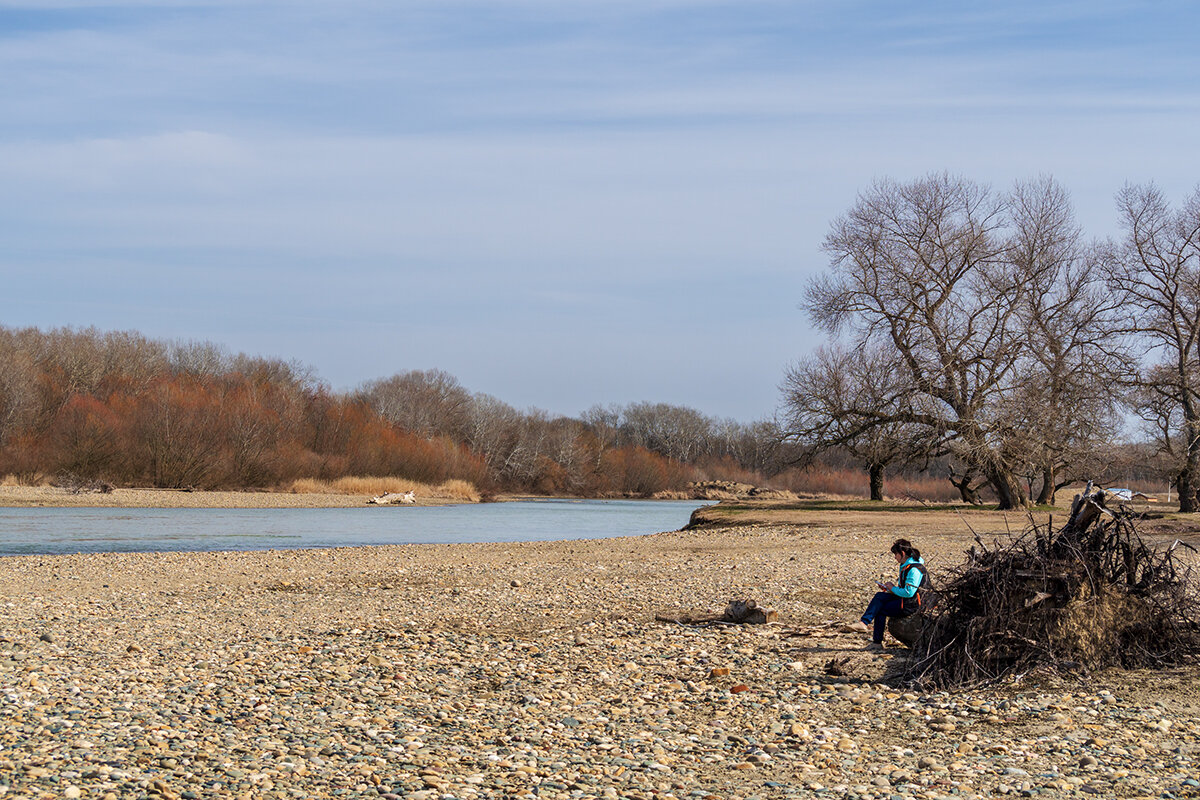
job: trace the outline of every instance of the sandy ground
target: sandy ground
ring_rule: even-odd
[[[75,493],[55,487],[0,486],[0,507],[107,507],[130,508],[322,508],[353,507],[365,505],[370,496],[326,493],[293,493],[260,491],[195,491],[133,488],[118,488],[109,493],[85,492]],[[418,497],[415,505],[443,505],[454,501]]]
[[[981,690],[923,695],[883,681],[900,648],[879,655],[864,652],[865,639],[835,626],[858,616],[874,579],[894,573],[887,547],[898,534],[916,541],[935,571],[958,561],[973,535],[959,515],[929,512],[773,514],[756,512],[742,524],[613,540],[412,546],[242,553],[31,556],[0,558],[0,796],[8,797],[408,797],[417,800],[496,797],[661,798],[847,797],[851,800],[1012,796],[1200,797],[1200,669],[1190,666],[1151,673],[1108,672],[1067,681],[1029,682]],[[779,626],[698,628],[656,621],[655,617],[719,612],[729,599],[751,597],[780,611]],[[969,527],[989,538],[1017,525],[1012,516],[974,512]],[[831,658],[848,659],[845,676],[830,677],[823,667]]]

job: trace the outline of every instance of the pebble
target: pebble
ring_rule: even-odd
[[[1104,675],[1109,695],[1085,685],[1050,690],[1033,683],[959,692],[915,692],[881,684],[880,666],[862,656],[843,677],[824,675],[829,654],[862,642],[850,635],[787,637],[780,628],[693,628],[653,621],[658,610],[718,608],[729,598],[731,573],[752,583],[738,593],[776,598],[783,619],[836,617],[800,589],[812,569],[829,570],[829,586],[850,597],[862,564],[855,553],[786,561],[797,548],[816,547],[790,529],[747,526],[727,533],[708,531],[591,542],[418,546],[276,552],[0,558],[0,597],[6,620],[0,647],[0,779],[9,797],[326,799],[487,800],[497,798],[693,800],[801,797],[811,793],[861,800],[956,798],[1094,791],[1160,797],[1193,789],[1200,720],[1185,704],[1152,705],[1153,680]],[[33,643],[54,618],[71,621],[71,653]],[[497,573],[537,591],[503,593]],[[76,576],[65,592],[50,571]],[[1177,675],[1181,687],[1195,682],[1195,670]]]

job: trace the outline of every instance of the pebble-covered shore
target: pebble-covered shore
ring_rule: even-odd
[[[0,507],[159,508],[302,508],[357,507],[365,504],[368,496],[324,493],[297,493],[274,491],[201,491],[137,488],[117,488],[108,493],[94,492],[73,492],[59,487],[4,485],[0,487]],[[444,504],[425,498],[420,504]]]
[[[881,656],[862,651],[866,639],[824,624],[855,618],[874,578],[894,567],[885,550],[895,534],[856,526],[759,525],[610,540],[491,545],[442,545],[251,553],[125,554],[0,558],[0,797],[9,798],[401,797],[430,800],[493,798],[771,798],[1200,797],[1200,668],[1138,673],[1107,672],[1082,682],[1024,683],[980,691],[922,694],[881,683],[899,648]],[[698,628],[655,621],[656,614],[717,613],[733,597],[753,597],[780,610],[780,626]],[[971,539],[967,532],[919,540],[934,570],[955,561]],[[825,662],[848,656],[847,676],[826,676]]]

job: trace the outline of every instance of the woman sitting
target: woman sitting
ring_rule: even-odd
[[[899,539],[889,548],[899,565],[899,577],[896,583],[877,584],[882,591],[875,594],[859,622],[848,625],[846,629],[852,632],[869,632],[873,622],[873,640],[867,649],[878,651],[883,650],[883,639],[887,618],[908,616],[920,611],[922,603],[922,591],[928,584],[928,574],[918,549],[905,539]]]

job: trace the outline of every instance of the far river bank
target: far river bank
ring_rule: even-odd
[[[348,508],[365,506],[371,494],[316,493],[271,491],[211,491],[145,488],[117,488],[110,492],[74,492],[63,488],[43,486],[10,486],[0,486],[0,507],[14,508],[33,507],[96,508],[206,508],[229,509],[252,508]],[[458,504],[466,501],[454,499],[421,496],[417,493],[415,506],[436,506]],[[497,500],[526,499],[501,496]]]

